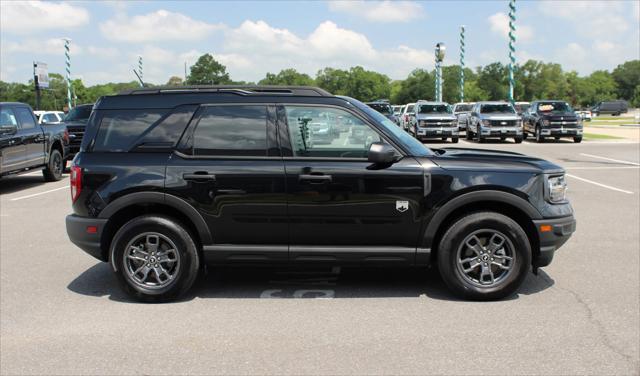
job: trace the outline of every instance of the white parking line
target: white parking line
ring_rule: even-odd
[[[565,167],[565,170],[602,170],[621,169],[629,169],[636,170],[640,169],[640,166],[577,166],[575,167]]]
[[[612,190],[628,194],[633,194],[634,192],[629,191],[610,186],[600,183],[583,178],[574,175],[568,174],[566,174],[566,176],[579,180],[598,186]]]
[[[34,197],[53,192],[58,191],[64,189],[69,189],[69,187],[68,186],[64,186],[62,187],[61,187],[45,191],[29,195],[13,198],[9,201],[16,201],[20,200]]]
[[[614,159],[606,157],[589,154],[584,153],[580,153],[580,155],[598,159],[601,159],[615,162],[619,163],[632,165],[636,166],[640,166],[640,163],[638,163],[627,161]]]

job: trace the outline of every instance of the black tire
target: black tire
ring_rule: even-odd
[[[469,128],[468,127],[465,133],[465,138],[468,142],[469,141],[473,140],[473,134]]]
[[[561,140],[559,139],[561,138],[556,136],[553,138],[557,141]]]
[[[537,143],[541,143],[545,141],[545,138],[546,137],[542,136],[540,126],[536,126],[535,131],[535,138]]]
[[[63,172],[65,163],[59,150],[53,148],[49,156],[49,161],[46,167],[43,171],[43,176],[45,180],[50,182],[55,181],[59,181],[62,177]]]
[[[452,139],[452,143],[457,143],[459,142],[459,138],[457,137],[453,138]]]
[[[442,137],[442,141],[447,141],[447,137]]]
[[[500,299],[510,296],[520,287],[527,275],[531,265],[531,247],[527,236],[523,229],[512,219],[496,212],[477,212],[458,219],[445,233],[438,246],[438,265],[442,278],[451,291],[461,298],[473,300],[493,300]],[[509,271],[492,286],[483,286],[473,282],[460,270],[464,264],[458,262],[458,251],[467,237],[477,232],[481,232],[486,229],[497,232],[505,236],[505,244],[512,246],[512,263]],[[503,272],[498,267],[497,272]]]
[[[113,239],[110,257],[110,262],[124,291],[134,299],[144,302],[157,303],[171,301],[177,299],[190,289],[199,275],[201,268],[200,260],[197,247],[191,235],[181,223],[169,217],[157,215],[144,215],[130,220],[118,230]],[[174,271],[174,275],[166,285],[154,287],[146,287],[134,281],[130,274],[125,263],[125,252],[131,242],[144,235],[146,233],[154,233],[169,239],[177,252],[178,265]],[[146,261],[142,260],[143,268]],[[163,262],[155,261],[160,264]]]
[[[523,140],[526,140],[528,136],[528,134],[526,130],[523,130]]]
[[[500,137],[500,141],[503,142],[506,140],[506,137]]]
[[[523,137],[521,136],[519,137],[514,137],[514,141],[517,145],[518,144],[522,143],[523,139]]]
[[[573,137],[574,144],[575,143],[581,143],[582,141],[582,136],[575,136],[577,137]]]

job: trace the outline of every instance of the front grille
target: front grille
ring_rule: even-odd
[[[433,119],[427,119],[425,120],[420,120],[420,126],[425,127],[430,127],[457,126],[458,124],[457,119],[455,120],[447,120],[439,119],[441,120]]]
[[[493,127],[514,127],[517,125],[517,121],[515,120],[490,120],[490,126]]]
[[[85,130],[84,126],[79,127],[77,126],[69,126],[68,125],[67,130],[70,136],[70,146],[75,147],[79,147],[82,141]]]

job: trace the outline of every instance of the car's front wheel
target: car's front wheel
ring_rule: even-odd
[[[544,142],[545,138],[546,137],[542,136],[541,130],[540,126],[537,126],[535,130],[535,138],[537,143],[541,143]]]
[[[173,300],[179,297],[189,290],[198,276],[200,269],[200,262],[196,245],[187,229],[179,222],[169,217],[153,215],[145,215],[132,219],[119,229],[113,239],[111,253],[111,264],[123,289],[131,296],[137,300],[147,302],[164,302]]]
[[[525,279],[531,264],[531,248],[527,235],[517,222],[506,216],[495,212],[477,212],[463,217],[456,221],[446,232],[439,243],[438,252],[438,266],[443,279],[449,288],[457,295],[465,299],[480,300],[492,300],[499,299],[509,296],[515,292]]]

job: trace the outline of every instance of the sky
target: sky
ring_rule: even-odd
[[[460,24],[466,27],[465,66],[474,67],[498,61],[508,64],[508,1],[314,1],[310,2],[244,1],[227,2],[183,1],[76,1],[70,2],[0,1],[0,80],[11,82],[27,82],[32,76],[32,62],[47,62],[50,72],[64,73],[63,37],[71,38],[71,78],[81,78],[86,85],[136,80],[132,69],[137,68],[138,56],[143,56],[143,81],[158,84],[166,83],[171,76],[184,77],[184,64],[193,65],[200,54],[209,53],[226,66],[233,80],[258,81],[268,72],[276,73],[285,68],[294,68],[313,77],[320,68],[329,67],[345,69],[357,65],[386,74],[393,79],[404,79],[415,68],[433,69],[435,43],[444,42],[446,46],[445,65],[460,63],[459,42]],[[583,76],[600,69],[611,70],[623,62],[640,58],[640,1],[518,1],[516,15],[516,56],[518,63],[530,59],[560,63],[565,70],[574,70]]]

